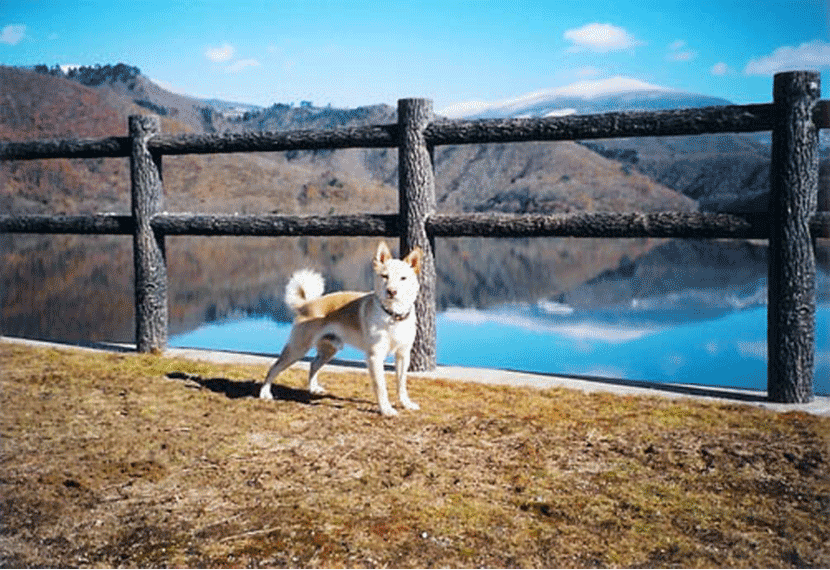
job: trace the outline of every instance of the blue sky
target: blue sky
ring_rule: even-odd
[[[576,82],[623,76],[661,86],[726,98],[737,103],[770,102],[773,73],[781,69],[808,68],[824,72],[825,95],[830,91],[830,44],[827,0],[751,1],[722,0],[626,2],[620,0],[498,1],[382,1],[354,0],[253,2],[249,1],[107,0],[0,0],[0,65],[90,65],[122,62],[139,67],[146,76],[179,93],[264,105],[311,100],[314,104],[347,107],[378,103],[394,104],[399,97],[431,97],[437,111],[464,101],[503,101],[530,92],[565,86]]]

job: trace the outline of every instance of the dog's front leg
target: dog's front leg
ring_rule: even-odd
[[[398,395],[400,403],[405,409],[412,410],[419,410],[420,408],[418,404],[409,399],[407,387],[407,375],[410,362],[410,355],[411,347],[402,349],[396,351],[396,371],[398,386]]]
[[[377,351],[371,351],[367,356],[367,363],[381,414],[385,416],[397,416],[397,412],[392,406],[389,400],[384,369],[384,361],[385,355]]]

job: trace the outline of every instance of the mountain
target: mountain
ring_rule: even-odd
[[[590,114],[617,111],[650,110],[700,107],[729,104],[727,100],[701,95],[688,93],[651,84],[627,77],[617,76],[601,80],[578,82],[565,87],[535,92],[497,103],[471,102],[454,105],[441,112],[447,116],[474,119],[566,116],[574,114]]]
[[[82,74],[73,79],[56,74],[0,66],[0,138],[7,140],[27,140],[39,138],[89,138],[119,135],[126,133],[128,115],[150,112],[161,116],[163,132],[210,132],[215,126],[203,119],[212,110],[199,100],[169,93],[139,74],[124,73],[117,66],[108,73]],[[170,211],[324,213],[334,207],[348,212],[384,210],[393,206],[396,191],[374,181],[356,178],[347,172],[310,169],[290,163],[282,154],[218,154],[169,157],[165,161],[164,174],[167,191],[164,204]],[[129,165],[124,161],[100,159],[65,161],[8,161],[0,165],[0,209],[11,212],[44,213],[77,213],[101,211],[129,212]],[[308,200],[309,195],[325,196],[326,200]]]
[[[762,143],[753,135],[729,134],[718,134],[689,137],[655,137],[631,139],[612,139],[584,144],[602,155],[625,163],[654,180],[676,190],[697,201],[702,211],[751,212],[762,212],[767,210],[769,187],[770,147]]]
[[[726,134],[680,137],[654,137],[613,139],[585,142],[584,146],[606,158],[617,161],[657,182],[695,200],[702,211],[751,212],[765,212],[768,204],[770,156],[769,132],[752,134]],[[459,104],[445,110],[449,115],[471,118],[543,117],[601,113],[615,111],[636,111],[730,105],[729,100],[688,93],[618,76],[602,80],[581,82],[562,88],[535,92],[497,103],[472,102]],[[830,192],[825,182],[819,185],[819,209],[830,210]],[[826,181],[830,165],[826,148],[821,163],[822,181]]]
[[[768,208],[770,185],[769,181],[771,145],[762,137],[748,134],[720,134],[688,137],[655,137],[631,139],[611,139],[586,143],[585,146],[606,157],[619,161],[644,174],[656,182],[672,188],[697,201],[700,211],[740,212],[765,212]],[[830,157],[826,150],[820,155],[818,194],[818,209],[825,211],[830,210]]]
[[[221,114],[221,107],[216,107],[200,99],[174,93],[164,89],[143,75],[137,67],[121,63],[114,65],[79,66],[68,68],[57,66],[50,68],[44,65],[35,66],[32,70],[39,74],[70,81],[94,89],[111,107],[126,108],[134,107],[136,112],[150,112],[175,121],[191,130],[209,132],[214,130],[210,125],[210,116],[216,114]]]
[[[643,174],[658,185],[634,177],[624,181],[615,176],[586,185],[575,172],[586,172],[579,163],[594,160],[574,148],[567,151],[572,160],[564,161],[551,155],[574,143],[513,145],[442,148],[436,159],[438,201],[452,211],[483,211],[552,212],[585,209],[687,209],[691,206],[668,198],[667,187],[697,201],[704,210],[755,211],[764,209],[768,182],[768,148],[751,136],[719,135],[712,137],[687,137],[609,140],[585,144],[587,150],[623,164],[616,169],[628,176],[634,173]],[[179,122],[198,132],[233,132],[333,128],[395,122],[395,109],[382,105],[354,109],[316,108],[306,102],[299,106],[276,104],[266,109],[215,100],[204,101],[173,94],[154,84],[132,67],[122,65],[72,69],[66,76],[84,84],[98,86],[125,105],[136,105]],[[541,91],[493,104],[478,103],[456,106],[453,114],[464,108],[476,111],[469,117],[542,116],[627,110],[693,107],[728,104],[725,100],[687,93],[620,76],[601,80],[580,82],[561,88]],[[383,150],[314,151],[284,153],[289,162],[304,168],[346,173],[395,187],[398,166],[394,152]],[[610,199],[609,188],[615,188],[614,197],[633,196],[633,200]],[[662,196],[650,202],[650,190]],[[534,156],[524,161],[522,154]],[[629,192],[631,185],[641,190]],[[516,171],[517,162],[525,166]]]

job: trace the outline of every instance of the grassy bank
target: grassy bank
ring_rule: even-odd
[[[413,380],[410,391],[423,410],[388,420],[377,415],[365,373],[321,375],[331,396],[311,399],[302,389],[302,372],[285,373],[271,403],[253,398],[265,368],[215,365],[157,357],[40,349],[0,343],[2,456],[0,462],[0,566],[549,566],[751,566],[755,567],[830,566],[830,419],[799,413],[776,413],[752,407],[556,390],[542,391],[429,380]]]

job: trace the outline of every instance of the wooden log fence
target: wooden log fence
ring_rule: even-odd
[[[424,250],[418,333],[412,360],[413,370],[430,370],[436,366],[434,239],[447,237],[736,238],[769,240],[768,319],[768,398],[775,402],[795,403],[812,401],[815,346],[815,239],[830,227],[830,213],[816,213],[818,182],[818,129],[830,127],[830,101],[820,101],[820,76],[817,72],[799,71],[775,75],[772,104],[740,105],[648,112],[619,112],[585,116],[469,121],[435,120],[430,99],[400,99],[397,124],[315,131],[196,135],[163,135],[157,116],[130,116],[129,136],[87,140],[0,142],[0,160],[129,157],[131,163],[132,215],[106,214],[46,216],[42,215],[0,215],[0,232],[60,234],[120,234],[133,236],[135,269],[136,343],[139,352],[162,351],[167,346],[168,308],[165,235],[240,236],[398,236],[402,254],[417,246]],[[769,212],[758,214],[685,213],[583,213],[559,215],[436,214],[433,150],[437,145],[577,140],[628,137],[691,135],[772,131],[771,195]],[[172,214],[163,212],[162,155],[392,147],[399,149],[399,214],[313,216],[196,214]]]

